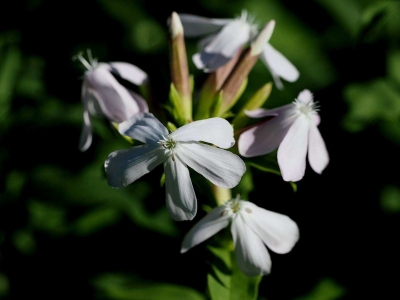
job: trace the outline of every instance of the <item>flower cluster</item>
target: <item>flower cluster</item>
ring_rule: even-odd
[[[197,212],[197,199],[190,175],[189,167],[210,181],[215,190],[232,188],[238,185],[246,170],[246,165],[237,153],[251,161],[251,157],[264,155],[278,149],[276,158],[284,181],[298,181],[304,177],[307,151],[309,164],[315,172],[322,173],[329,161],[328,151],[317,127],[320,121],[317,106],[310,91],[302,90],[294,102],[274,109],[261,108],[270,93],[258,92],[241,108],[236,108],[239,112],[233,121],[230,109],[234,107],[243,90],[247,76],[259,57],[267,66],[277,87],[283,88],[281,79],[291,82],[298,80],[299,72],[284,56],[270,45],[269,40],[275,28],[275,21],[271,20],[260,31],[246,11],[237,19],[210,19],[193,15],[173,13],[169,21],[171,37],[171,81],[170,102],[165,105],[173,122],[165,122],[170,130],[154,115],[150,113],[145,100],[138,94],[124,87],[116,78],[120,77],[137,85],[150,84],[146,73],[133,65],[121,62],[99,63],[88,52],[89,62],[80,55],[76,56],[87,69],[84,76],[82,91],[84,110],[84,126],[79,147],[83,152],[90,146],[92,138],[91,115],[100,114],[117,125],[119,133],[141,143],[130,148],[113,152],[109,155],[104,164],[108,184],[115,188],[124,187],[139,179],[159,165],[164,167],[167,209],[172,219],[179,221],[193,219]],[[225,198],[215,193],[216,206],[187,233],[183,241],[181,252],[185,252],[230,225],[238,265],[245,274],[252,276],[269,274],[271,267],[271,259],[265,246],[277,253],[288,253],[299,239],[299,231],[295,222],[288,217],[262,208],[239,197],[231,199],[229,190]],[[193,107],[192,92],[188,68],[184,36],[192,37],[205,36],[200,42],[200,51],[193,55],[193,63],[199,68],[210,74],[200,91],[197,105]],[[259,123],[247,125],[249,118],[263,118]],[[239,136],[236,149],[234,135]]]

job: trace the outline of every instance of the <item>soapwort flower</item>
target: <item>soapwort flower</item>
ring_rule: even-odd
[[[193,61],[198,69],[202,69],[206,72],[212,72],[224,65],[247,43],[251,41],[257,36],[258,32],[257,26],[254,21],[254,17],[248,15],[247,11],[243,10],[239,18],[231,19],[216,19],[208,18],[187,14],[178,14],[184,27],[184,34],[188,37],[206,36],[199,43],[200,49],[199,53],[194,54]],[[266,43],[260,57],[270,71],[278,88],[283,88],[280,78],[290,82],[296,81],[299,77],[299,73],[295,66],[269,43]]]
[[[233,129],[229,122],[221,118],[214,118],[192,122],[179,128],[171,133],[150,113],[139,113],[119,125],[119,132],[145,144],[125,150],[116,151],[110,154],[105,163],[105,170],[107,174],[108,184],[113,187],[123,187],[133,182],[160,164],[164,165],[166,191],[166,206],[173,220],[190,220],[195,216],[197,209],[197,202],[187,165],[219,187],[231,188],[237,185],[245,171],[245,164],[238,156],[220,148],[229,148],[234,145]],[[202,141],[215,145],[216,147],[198,142]]]
[[[82,99],[84,107],[83,117],[84,121],[79,147],[81,151],[85,151],[90,147],[92,140],[92,132],[91,115],[104,115],[109,121],[119,123],[124,121],[133,115],[139,112],[148,112],[148,107],[146,101],[139,95],[121,85],[113,75],[114,74],[136,85],[141,85],[147,81],[147,74],[137,67],[131,64],[123,62],[97,63],[97,59],[93,59],[90,51],[88,49],[88,61],[83,58],[82,54],[78,54],[75,58],[79,60],[87,69],[84,74],[82,89]]]
[[[290,104],[270,110],[262,109],[262,108],[245,112],[249,117],[258,118],[272,116],[273,118],[252,127],[241,134],[238,143],[239,152],[242,156],[249,157],[258,156],[269,153],[278,147],[277,159],[284,181],[300,181],[304,175],[306,163],[306,156],[308,150],[308,160],[313,170],[317,173],[322,173],[329,161],[329,156],[323,139],[317,127],[320,122],[317,105],[313,100],[313,96],[309,90],[302,90],[294,102]]]
[[[271,259],[265,245],[274,252],[280,254],[288,253],[299,239],[299,230],[297,224],[291,219],[284,215],[264,209],[250,202],[242,200],[237,195],[236,199],[232,199],[221,206],[215,208],[196,224],[192,228],[185,236],[182,245],[181,254],[212,236],[230,224],[231,233],[234,241],[236,258],[240,269],[248,276],[264,275],[270,273],[271,267]]]

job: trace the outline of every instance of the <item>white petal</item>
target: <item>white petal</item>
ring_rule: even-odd
[[[131,138],[135,139],[144,143],[155,143],[164,138],[162,137],[168,135],[168,131],[166,127],[156,118],[150,113],[137,113],[130,118],[126,121],[119,124],[119,132],[124,135],[130,136]]]
[[[233,134],[233,128],[229,122],[224,119],[220,118],[210,118],[210,119],[195,121],[183,126],[179,128],[170,135],[176,141],[202,141],[213,144],[219,147],[224,149],[229,148],[233,146],[235,142]]]
[[[279,52],[275,49],[268,43],[267,43],[261,56],[261,58],[268,67],[270,68],[271,72],[287,81],[292,82],[296,81],[299,77],[299,73],[296,67],[287,59]]]
[[[196,142],[188,142],[186,143],[178,143],[175,153],[182,161],[216,185],[221,187],[230,188],[236,186],[239,182],[246,169],[244,162],[240,158],[240,157],[228,151]]]
[[[166,201],[167,209],[172,219],[179,221],[186,220],[192,220],[196,214],[197,210],[197,202],[195,194],[188,169],[185,164],[180,161],[176,156],[173,161],[171,156],[164,164],[166,191]]]
[[[238,20],[235,20],[224,27],[215,37],[203,50],[200,54],[194,55],[193,60],[197,67],[203,69],[207,72],[212,72],[226,63],[233,57],[234,57],[240,48],[249,41],[250,35],[250,27],[248,24]]]
[[[106,68],[100,67],[102,68],[97,68],[93,71],[87,73],[84,80],[87,82],[87,86],[91,93],[97,100],[104,115],[111,121],[118,123],[125,121],[135,113],[139,112],[139,108],[135,100],[131,96],[125,87],[122,86]]]
[[[139,111],[140,112],[148,112],[148,106],[146,100],[140,95],[128,89],[128,91],[132,98],[136,101]]]
[[[291,114],[293,106],[285,106],[288,110],[287,112],[283,112],[279,115],[269,120],[267,120],[243,132],[239,137],[238,144],[239,153],[243,156],[248,157],[258,156],[266,154],[276,149],[280,145],[287,133],[294,120]]]
[[[184,28],[184,35],[188,37],[194,37],[202,35],[209,34],[215,32],[219,30],[228,23],[232,21],[231,19],[212,19],[198,16],[189,14],[178,14],[182,24]]]
[[[277,253],[281,254],[288,253],[299,239],[299,230],[297,224],[287,216],[264,209],[248,201],[243,201],[241,213],[246,225],[250,227],[264,243],[268,248]]]
[[[298,100],[304,103],[308,104],[308,103],[313,101],[313,94],[307,89],[306,89],[299,93],[297,100]]]
[[[195,224],[185,236],[183,242],[182,241],[181,253],[183,253],[202,242],[209,238],[221,230],[229,225],[230,214],[224,213],[226,209],[225,206],[218,206],[201,219],[198,223]]]
[[[133,182],[153,169],[158,165],[165,161],[167,158],[165,154],[165,150],[158,144],[145,144],[147,145],[136,146],[126,150],[121,150],[111,153],[105,163],[105,170],[107,174],[107,180],[109,185],[116,188],[125,186]]]
[[[310,127],[309,139],[308,152],[308,159],[311,167],[316,173],[321,174],[329,162],[329,156],[323,139],[316,125],[312,124]]]
[[[288,131],[278,149],[278,162],[282,176],[285,181],[290,181],[294,182],[302,179],[304,175],[306,163],[306,158],[308,141],[308,137],[311,121],[306,115],[300,114]]]
[[[271,258],[266,248],[261,240],[251,229],[247,227],[240,214],[232,221],[231,231],[235,246],[235,253],[239,268],[247,275],[250,276],[264,275],[270,273],[271,267]]]
[[[84,81],[82,88],[82,97],[84,109],[83,116],[83,125],[79,144],[79,148],[82,152],[87,150],[90,146],[92,141],[92,128],[88,105],[89,103],[89,98],[90,96],[86,87],[86,85]]]
[[[134,65],[128,63],[122,62],[111,62],[110,64],[109,62],[110,70],[110,71],[114,73],[124,79],[127,80],[136,85],[141,85],[147,81],[148,77],[146,73],[142,70]]]

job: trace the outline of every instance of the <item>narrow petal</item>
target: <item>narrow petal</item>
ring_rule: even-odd
[[[84,80],[84,82],[82,86],[82,90],[83,110],[84,108],[83,115],[83,125],[81,135],[80,137],[79,148],[82,152],[87,150],[90,146],[92,141],[92,128],[88,105],[89,105],[89,100],[90,96]]]
[[[122,86],[106,68],[102,67],[87,73],[85,79],[87,82],[88,88],[98,102],[104,115],[111,121],[119,123],[125,121],[135,113],[139,112],[139,108],[135,100],[131,96],[125,87]]]
[[[168,131],[166,127],[156,118],[150,113],[137,113],[130,118],[126,121],[119,124],[119,131],[121,134],[129,136],[134,139],[140,141],[144,143],[156,143],[165,136],[168,135]]]
[[[196,214],[197,210],[197,202],[194,190],[192,184],[188,168],[176,156],[173,160],[171,156],[164,164],[166,191],[166,204],[171,218],[177,221],[192,220]]]
[[[146,73],[142,70],[134,65],[128,63],[122,62],[111,62],[110,64],[109,62],[110,70],[110,71],[114,73],[124,79],[127,80],[136,85],[141,85],[147,81],[148,77]]]
[[[183,126],[179,128],[171,134],[172,138],[177,141],[202,141],[213,144],[219,147],[224,149],[229,148],[233,146],[235,142],[233,134],[233,128],[229,122],[224,119],[220,118],[210,118],[210,119],[195,121]]]
[[[196,142],[189,142],[185,143],[178,143],[175,154],[186,164],[209,180],[214,184],[221,187],[230,188],[236,186],[239,182],[246,169],[244,162],[240,158],[240,157],[228,151]]]
[[[288,106],[285,106],[286,112],[282,110],[281,114],[271,119],[261,123],[243,132],[239,137],[238,144],[239,153],[243,156],[248,157],[260,156],[271,152],[277,148],[282,142],[294,120],[292,113],[292,105]]]
[[[133,182],[149,172],[167,159],[164,149],[158,144],[145,144],[147,145],[136,146],[126,150],[121,150],[111,153],[105,163],[105,169],[107,176],[107,180],[109,185],[116,188],[123,187]]]
[[[281,254],[288,253],[293,247],[299,239],[299,230],[297,224],[287,216],[264,209],[248,201],[242,201],[243,208],[241,213],[246,225],[250,227],[264,243],[268,248],[277,253]]]
[[[212,33],[217,31],[227,24],[233,20],[231,19],[212,19],[194,15],[188,14],[179,14],[179,17],[184,28],[184,35],[188,37],[194,37]]]
[[[261,58],[268,67],[270,68],[271,72],[284,79],[289,82],[293,82],[297,80],[299,76],[299,72],[295,66],[286,58],[279,52],[275,49],[268,43],[267,43],[262,53]]]
[[[299,93],[297,100],[301,101],[302,102],[307,104],[312,101],[313,101],[313,94],[307,89],[306,89]]]
[[[185,236],[183,242],[182,241],[181,253],[183,253],[214,235],[221,230],[229,225],[230,215],[227,213],[225,213],[225,206],[218,206],[201,219],[198,223],[195,224]]]
[[[226,25],[204,49],[200,54],[193,56],[193,60],[198,68],[205,69],[206,72],[212,72],[226,63],[235,55],[240,48],[242,46],[250,40],[250,26],[246,23],[239,20],[235,20]]]
[[[271,258],[266,248],[261,240],[244,222],[240,214],[232,221],[231,231],[235,246],[235,253],[239,268],[248,276],[253,276],[264,275],[270,273],[271,267]]]
[[[309,130],[311,121],[306,115],[300,114],[288,131],[278,149],[278,163],[284,180],[295,182],[300,180],[303,178],[305,170],[308,139]]]
[[[140,112],[147,112],[149,111],[147,102],[146,101],[142,96],[128,89],[128,91],[132,98],[136,101],[139,111]]]
[[[329,156],[323,139],[316,125],[312,124],[310,127],[309,139],[308,152],[308,159],[311,167],[316,173],[321,174],[329,162]]]
[[[290,104],[272,109],[267,109],[259,108],[254,110],[248,111],[250,110],[244,110],[245,114],[250,117],[253,118],[260,118],[268,116],[275,116],[285,114],[285,115],[293,108],[293,104]]]

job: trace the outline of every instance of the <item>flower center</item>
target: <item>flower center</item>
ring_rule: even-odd
[[[96,68],[98,63],[97,59],[93,59],[92,54],[90,49],[87,49],[87,52],[88,60],[85,59],[82,52],[78,53],[77,55],[73,57],[73,60],[79,60],[83,65],[86,69],[88,71],[92,71]]]
[[[247,12],[247,10],[242,10],[241,15],[235,18],[236,20],[241,22],[243,25],[248,26],[250,34],[251,39],[256,35],[257,35],[258,30],[258,26],[255,21],[255,17]]]
[[[165,149],[165,153],[166,153],[172,156],[172,157],[174,161],[174,151],[177,145],[177,142],[173,140],[170,136],[170,135],[165,136],[167,137],[163,136],[163,139],[159,140],[158,143]]]
[[[302,102],[296,99],[293,103],[295,106],[299,114],[303,114],[307,116],[308,117],[310,117],[318,111],[318,107],[317,103],[310,100],[308,103]]]

